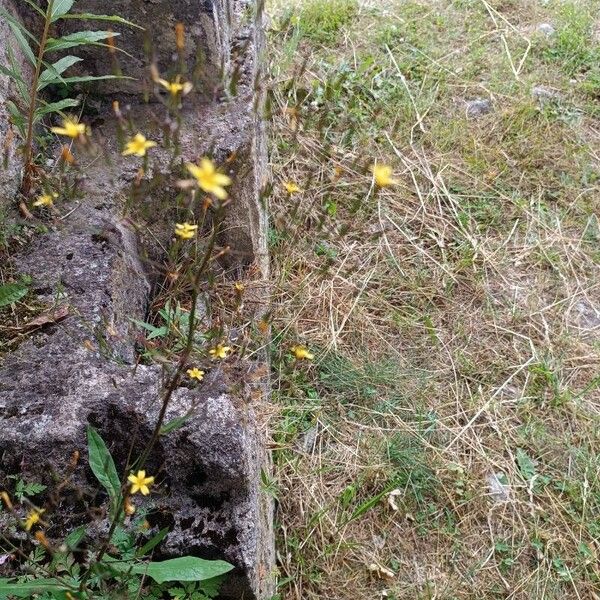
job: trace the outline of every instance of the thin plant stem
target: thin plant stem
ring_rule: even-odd
[[[162,398],[160,411],[151,437],[140,457],[136,462],[134,468],[142,468],[147,460],[159,437],[172,396],[179,384],[181,377],[193,348],[196,323],[196,310],[200,281],[208,265],[214,249],[219,228],[220,221],[213,227],[206,250],[194,276],[191,297],[192,303],[188,327],[186,346],[180,357],[176,368],[170,380],[166,386]],[[108,548],[113,535],[119,522],[124,503],[125,494],[121,494],[107,537],[94,560],[94,564],[98,564],[102,559]],[[85,585],[91,574],[91,567],[82,576],[79,589],[82,593],[85,589]],[[125,471],[123,488],[126,484],[125,477],[128,470]]]
[[[200,280],[209,262],[215,244],[218,227],[214,226],[206,251],[195,275],[193,282],[191,297],[192,302],[188,327],[186,347],[180,358],[174,374],[165,391],[161,408],[158,419],[151,437],[147,445],[138,462],[138,466],[143,466],[148,458],[159,436],[166,414],[167,409],[172,395],[179,383],[182,374],[193,348],[195,327],[196,323],[196,310]]]
[[[49,0],[46,12],[43,32],[40,40],[35,71],[33,78],[31,87],[30,100],[27,117],[27,134],[25,144],[24,175],[22,186],[22,191],[26,196],[31,192],[31,177],[33,169],[32,159],[33,149],[33,128],[38,95],[37,92],[38,84],[50,27],[52,11],[54,0]]]

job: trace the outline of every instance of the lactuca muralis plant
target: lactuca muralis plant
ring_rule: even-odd
[[[209,600],[218,594],[222,576],[234,567],[224,561],[187,556],[161,561],[148,560],[154,550],[170,532],[165,527],[147,539],[143,537],[148,525],[146,518],[149,507],[137,508],[135,495],[150,496],[156,483],[155,478],[142,468],[135,470],[126,469],[124,475],[120,478],[111,453],[99,433],[90,426],[87,433],[89,467],[108,495],[109,507],[107,518],[111,524],[108,537],[95,544],[86,525],[74,528],[61,543],[46,537],[45,530],[52,525],[52,504],[38,506],[30,499],[46,489],[44,485],[17,483],[13,500],[7,491],[0,492],[1,507],[9,516],[2,518],[7,530],[0,535],[0,547],[16,560],[23,560],[27,565],[26,574],[18,578],[0,578],[0,598],[42,598],[46,600],[102,600],[110,598],[138,598],[143,591],[145,598],[173,597],[172,591],[181,588],[196,600]],[[19,530],[35,542],[35,550],[28,555],[10,540]],[[74,454],[63,480],[57,485],[57,491],[70,485],[79,457]]]
[[[26,197],[30,194],[36,170],[34,158],[35,126],[45,117],[77,106],[80,102],[74,98],[66,98],[56,101],[46,101],[41,94],[50,85],[66,85],[120,77],[113,74],[73,76],[62,76],[69,68],[83,59],[70,54],[57,58],[62,51],[85,45],[102,45],[105,40],[111,42],[118,33],[107,30],[74,32],[61,37],[53,37],[53,29],[58,21],[69,19],[109,21],[135,26],[118,15],[101,15],[86,13],[70,13],[76,0],[48,0],[44,9],[32,0],[22,0],[30,6],[41,22],[41,33],[38,38],[13,14],[0,7],[0,17],[6,20],[25,59],[31,66],[33,73],[30,85],[18,62],[10,44],[6,45],[9,65],[0,65],[0,71],[14,82],[18,97],[6,103],[14,124],[23,141],[22,148],[24,158],[21,191]],[[65,127],[72,138],[83,136],[85,132],[71,120],[66,118]]]

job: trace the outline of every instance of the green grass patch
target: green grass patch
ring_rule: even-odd
[[[336,41],[337,37],[344,28],[350,25],[358,13],[359,7],[357,0],[311,0],[302,4],[293,18],[303,36],[316,43],[323,44],[330,44]]]
[[[597,70],[600,62],[600,46],[593,38],[594,19],[592,14],[585,9],[580,3],[566,3],[561,9],[559,15],[559,27],[556,34],[556,39],[551,41],[543,50],[543,55],[545,59],[558,65],[564,73],[570,76],[593,69]]]

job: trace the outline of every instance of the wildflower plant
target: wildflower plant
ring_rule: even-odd
[[[118,15],[79,14],[70,12],[74,5],[74,0],[48,0],[45,9],[32,0],[24,0],[38,19],[41,32],[39,38],[16,17],[4,8],[0,8],[0,17],[7,22],[24,57],[33,71],[31,85],[27,84],[25,76],[10,45],[6,45],[9,65],[0,65],[0,73],[6,75],[13,81],[17,94],[15,101],[9,99],[7,106],[13,123],[21,137],[24,159],[22,190],[26,196],[30,193],[36,169],[34,154],[36,127],[44,118],[55,113],[64,115],[62,125],[51,129],[54,133],[76,140],[83,137],[87,128],[74,117],[64,114],[64,110],[71,110],[80,104],[77,98],[65,98],[55,101],[46,101],[42,93],[48,86],[81,83],[120,77],[114,74],[71,76],[65,74],[69,68],[83,60],[71,53],[60,57],[61,51],[87,45],[101,45],[103,41],[112,40],[118,34],[108,30],[75,32],[61,37],[53,37],[53,30],[59,21],[67,19],[76,19],[88,21],[105,21],[136,26]]]
[[[73,528],[63,541],[51,540],[44,532],[53,526],[52,502],[48,502],[48,509],[31,505],[24,511],[29,502],[14,502],[6,490],[0,493],[0,503],[12,521],[9,529],[19,529],[36,542],[37,550],[33,559],[12,544],[5,533],[0,534],[0,543],[10,546],[18,559],[27,560],[29,573],[27,578],[0,578],[0,598],[28,598],[40,595],[47,600],[124,598],[149,597],[159,598],[175,585],[192,586],[207,599],[215,596],[219,588],[219,579],[234,567],[225,561],[186,556],[160,561],[149,560],[153,551],[169,532],[163,528],[136,548],[135,542],[138,537],[127,532],[144,530],[145,510],[136,518],[136,506],[132,496],[139,494],[150,498],[155,486],[155,476],[148,474],[144,468],[137,468],[120,476],[112,456],[100,434],[90,426],[87,432],[89,466],[97,480],[107,493],[109,501],[109,529],[107,537],[95,544],[86,525]],[[77,558],[82,552],[88,557],[83,563]],[[63,487],[68,482],[68,478],[62,482]]]
[[[17,495],[17,487],[0,490],[1,519],[11,524],[6,532],[0,532],[0,548],[9,548],[18,562],[6,578],[0,578],[0,598],[25,598],[41,596],[45,600],[88,600],[178,597],[180,589],[185,597],[204,599],[218,595],[219,579],[234,567],[227,562],[186,556],[154,562],[150,556],[169,533],[167,528],[147,536],[146,515],[153,510],[153,497],[161,493],[162,475],[149,467],[158,439],[184,424],[190,413],[167,423],[166,416],[174,391],[183,384],[201,388],[210,360],[226,361],[235,352],[222,324],[202,330],[199,312],[202,290],[208,287],[210,265],[229,250],[218,245],[232,178],[212,157],[200,156],[187,163],[181,159],[178,142],[182,103],[193,87],[182,74],[169,74],[170,80],[152,77],[166,110],[164,136],[139,128],[117,102],[113,103],[121,161],[142,162],[124,207],[132,220],[142,219],[134,201],[162,182],[149,163],[159,144],[165,153],[171,152],[171,186],[180,190],[168,213],[169,240],[165,241],[165,286],[172,285],[151,309],[150,323],[134,321],[146,335],[139,346],[142,359],[162,364],[166,376],[157,401],[160,406],[154,427],[137,454],[131,452],[124,464],[116,464],[99,432],[90,426],[87,432],[88,466],[107,496],[101,511],[86,500],[87,522],[66,532],[53,490],[37,487],[31,497]],[[55,57],[61,50],[86,44],[115,46],[111,31],[86,31],[58,38],[52,37],[55,24],[62,19],[102,20],[132,25],[118,16],[69,14],[75,0],[50,0],[43,10],[32,0],[24,0],[42,21],[42,34],[38,40],[11,14],[0,10],[0,16],[6,19],[35,72],[33,84],[29,89],[14,57],[2,72],[11,76],[21,96],[9,106],[14,123],[22,137],[25,166],[21,192],[42,215],[55,213],[54,203],[65,196],[65,187],[49,181],[34,161],[36,127],[46,116],[56,113],[61,117],[48,130],[60,139],[60,168],[67,170],[82,146],[93,144],[90,126],[74,111],[79,102],[73,98],[48,103],[40,93],[49,85],[60,85],[112,78],[120,75],[65,77],[66,70],[81,60],[75,56]],[[13,303],[27,293],[28,286],[0,286],[0,305]],[[66,478],[56,486],[58,490],[71,486],[71,477],[79,460],[76,456]],[[176,27],[178,52],[184,44],[183,26]],[[236,289],[236,303],[240,306],[245,287],[241,283]]]

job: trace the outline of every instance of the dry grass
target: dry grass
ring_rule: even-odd
[[[600,366],[599,183],[597,89],[592,61],[600,56],[591,25],[599,19],[597,2],[543,5],[523,0],[491,4],[477,1],[439,2],[368,3],[336,13],[336,2],[309,3],[286,22],[284,8],[273,6],[273,161],[276,194],[272,201],[272,247],[276,297],[274,366],[278,412],[273,422],[280,529],[281,599],[428,598],[599,598],[600,489],[598,447]],[[374,190],[367,167],[376,160],[393,165],[397,186]],[[465,102],[478,97],[492,98],[493,111],[474,119],[467,118]],[[318,354],[312,364],[294,363],[287,350],[299,340]],[[538,84],[561,94],[538,101],[530,92]],[[534,30],[541,22],[552,22],[557,32],[549,39]],[[496,473],[505,484],[496,499],[488,479]],[[289,197],[282,182],[295,181],[303,191]],[[327,19],[327,36],[317,29]]]

